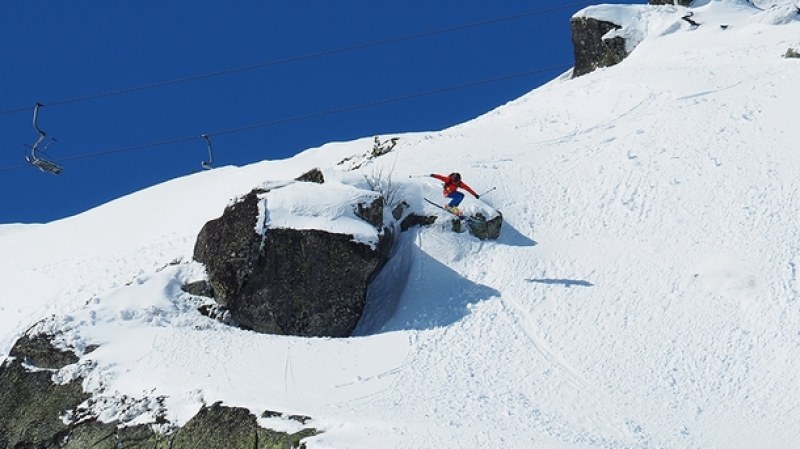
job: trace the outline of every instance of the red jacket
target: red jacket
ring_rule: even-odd
[[[444,182],[443,191],[444,196],[448,196],[450,193],[454,192],[460,188],[465,190],[477,198],[478,195],[472,188],[462,181],[456,183],[447,176],[439,174],[431,174],[431,176]]]

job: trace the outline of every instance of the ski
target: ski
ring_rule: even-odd
[[[458,215],[449,210],[441,205],[434,202],[428,199],[423,197],[424,200],[430,204],[452,215],[460,220],[466,220],[479,223],[483,221],[466,215]]]

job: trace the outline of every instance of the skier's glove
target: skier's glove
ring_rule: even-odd
[[[480,195],[475,195],[475,198],[478,199],[480,198]]]

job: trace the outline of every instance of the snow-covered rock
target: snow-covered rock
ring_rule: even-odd
[[[71,351],[79,360],[52,372],[29,370],[62,386],[74,381],[93,399],[82,406],[104,423],[119,421],[128,426],[185,426],[203,409],[216,404],[249,411],[261,426],[297,432],[296,421],[276,418],[268,410],[314,418],[305,424],[323,431],[302,441],[309,448],[371,449],[497,447],[537,449],[666,448],[795,449],[800,431],[800,268],[800,212],[797,59],[783,57],[787,49],[800,47],[796,1],[758,1],[751,5],[741,1],[697,1],[688,7],[643,5],[591,14],[602,20],[624,15],[616,34],[638,44],[622,62],[578,78],[561,77],[481,117],[446,130],[400,135],[402,144],[387,155],[346,167],[337,163],[372,146],[372,138],[327,144],[286,160],[217,169],[161,184],[73,217],[38,226],[0,226],[0,353],[3,357],[34,322],[33,333],[52,335],[57,349]],[[396,252],[373,282],[368,306],[353,338],[305,338],[260,334],[229,326],[198,313],[203,300],[182,290],[183,284],[207,276],[202,266],[190,261],[197,232],[238,196],[265,182],[277,182],[319,166],[326,181],[348,192],[367,190],[365,178],[375,173],[393,174],[395,193],[419,217],[442,212],[423,199],[441,200],[440,186],[415,175],[458,170],[476,191],[493,193],[465,199],[463,210],[479,209],[484,202],[503,213],[503,232],[495,242],[454,233],[440,221],[399,234]],[[293,208],[291,198],[277,198],[258,212],[278,224],[282,210],[302,212],[291,222],[313,224],[320,213],[347,230],[361,220],[320,194],[319,205]],[[377,230],[353,238],[369,246]],[[682,19],[690,9],[698,27]]]

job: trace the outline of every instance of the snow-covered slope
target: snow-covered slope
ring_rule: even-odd
[[[309,448],[750,448],[793,449],[800,440],[800,199],[799,60],[782,58],[788,47],[800,48],[800,23],[790,1],[764,12],[741,1],[706,1],[692,9],[699,29],[680,19],[686,10],[678,7],[602,9],[638,27],[638,46],[623,63],[573,80],[562,77],[482,117],[441,132],[403,135],[396,150],[353,172],[338,162],[371,149],[371,139],[324,145],[288,160],[219,169],[173,180],[67,219],[43,225],[1,225],[0,235],[0,355],[6,356],[13,342],[32,324],[61,332],[63,344],[79,349],[94,343],[102,346],[56,377],[86,376],[85,388],[110,399],[96,405],[104,418],[147,422],[152,416],[147,398],[166,395],[167,417],[180,426],[205,402],[247,407],[257,413],[267,409],[312,416],[323,433],[306,441]],[[374,289],[398,300],[397,308],[374,311],[351,339],[306,339],[262,335],[230,328],[201,316],[179,285],[203,276],[202,268],[190,261],[194,239],[205,221],[219,216],[231,199],[267,182],[283,181],[320,166],[328,179],[354,185],[370,176],[390,174],[401,194],[417,208],[436,213],[420,199],[437,194],[437,184],[407,175],[457,171],[479,192],[497,188],[480,199],[502,211],[506,223],[499,241],[485,242],[435,226],[407,233],[386,269],[408,279],[404,285],[377,284]],[[128,410],[113,401],[121,394],[143,400]],[[278,427],[289,423],[262,419],[262,424]],[[480,206],[469,198],[464,207]]]

